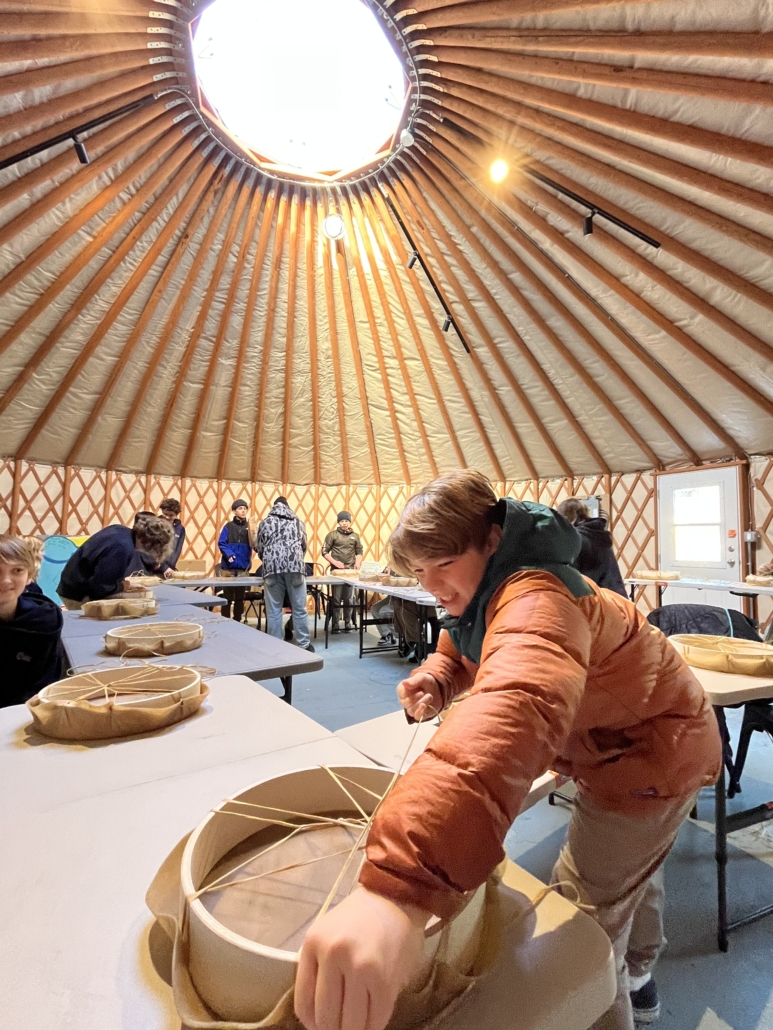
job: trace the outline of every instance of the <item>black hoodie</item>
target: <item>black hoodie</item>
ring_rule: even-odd
[[[0,623],[0,707],[23,703],[45,686],[59,679],[61,672],[61,635],[63,616],[59,607],[50,599],[35,589],[29,588],[20,596],[14,618]]]
[[[624,582],[614,555],[611,534],[607,529],[607,521],[601,517],[575,521],[574,527],[580,535],[582,544],[580,553],[575,563],[576,568],[599,586],[616,592],[627,598]]]

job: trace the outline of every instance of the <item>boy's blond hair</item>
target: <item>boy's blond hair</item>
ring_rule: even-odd
[[[477,471],[466,469],[447,474],[429,483],[409,499],[389,540],[390,565],[404,575],[413,575],[413,560],[421,558],[437,558],[459,555],[471,547],[482,551],[494,522],[498,499],[488,479]]]
[[[0,535],[0,562],[23,565],[27,569],[30,580],[35,580],[39,574],[44,547],[43,541],[33,536],[26,537],[10,535]]]

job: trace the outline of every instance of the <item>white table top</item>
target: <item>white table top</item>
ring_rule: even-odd
[[[245,624],[211,613],[197,613],[192,620],[203,627],[205,635],[202,645],[195,650],[167,658],[165,664],[191,664],[214,668],[219,676],[244,675],[254,679],[291,676],[321,670],[324,664],[322,657],[264,633]],[[100,665],[104,667],[121,664],[120,658],[111,658],[105,654],[103,644],[104,635],[109,628],[114,628],[118,623],[100,623],[90,619],[95,626],[95,633],[87,636],[63,635],[63,641],[71,666],[78,667]],[[163,608],[159,616],[165,617]]]
[[[316,764],[368,765],[368,761],[341,740],[252,683],[231,677],[212,681],[211,711],[158,735],[90,746],[25,742],[22,727],[27,719],[23,705],[0,711],[0,758],[3,782],[14,787],[0,792],[0,900],[4,928],[0,940],[0,994],[3,1026],[39,1030],[180,1030],[169,987],[151,959],[149,939],[158,957],[165,942],[144,903],[145,892],[164,858],[211,806],[262,777]],[[553,893],[508,929],[498,967],[460,1003],[443,1030],[514,1030],[513,1011],[517,1005],[519,1030],[586,1030],[610,1004],[614,994],[614,969],[608,939],[593,920]],[[525,908],[543,884],[511,864],[505,879],[515,892],[511,904]]]
[[[228,602],[225,598],[217,597],[212,594],[196,593],[191,591],[187,591],[179,586],[170,582],[165,582],[152,588],[153,595],[160,605],[173,604],[189,604],[204,608],[214,608],[222,606]]]
[[[397,769],[402,765],[403,771],[411,765],[427,746],[439,728],[436,720],[423,723],[417,729],[416,725],[408,723],[403,712],[399,711],[340,729],[336,733],[340,738],[377,764],[388,768]],[[553,772],[548,772],[534,781],[520,811],[524,812],[561,785],[566,780]]]
[[[758,677],[723,673],[691,667],[692,671],[701,684],[712,705],[717,706],[729,706],[754,701],[773,699],[773,678]]]
[[[665,587],[672,586],[711,591],[727,591],[731,593],[747,596],[765,595],[773,596],[773,587],[757,586],[740,581],[706,580],[681,578],[677,580],[658,580],[635,578],[628,578],[624,581],[626,585],[656,586]]]
[[[176,579],[172,578],[164,581],[164,585],[179,587],[185,589],[200,589],[209,587],[218,589],[226,587],[250,587],[255,586],[259,587],[263,585],[263,577],[249,576],[229,577],[204,576],[194,579]]]
[[[371,583],[363,582],[357,577],[334,577],[335,581],[347,583],[360,590],[378,593],[414,602],[422,606],[431,607],[437,606],[438,602],[435,596],[424,590],[420,586],[408,587],[391,586],[378,583]]]

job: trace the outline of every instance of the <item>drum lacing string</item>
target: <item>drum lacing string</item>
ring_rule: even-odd
[[[268,824],[292,828],[292,832],[257,854],[253,855],[205,887],[186,897],[188,904],[205,893],[273,875],[342,855],[347,857],[329,893],[315,917],[315,921],[327,912],[352,862],[365,848],[364,841],[381,806],[391,793],[402,771],[429,708],[434,712],[433,718],[439,713],[429,704],[420,718],[416,720],[415,728],[402,759],[384,794],[380,795],[349,778],[335,773],[327,766],[320,766],[334,781],[362,814],[362,819],[335,818],[296,812],[276,807],[229,799],[223,804],[240,804],[244,806],[301,818],[308,821],[300,825],[279,819],[214,808],[213,813],[251,819]],[[298,834],[327,827],[332,824],[361,831],[352,848],[302,861],[254,875],[223,883],[224,879]],[[375,798],[377,803],[369,817],[341,781],[349,783]]]

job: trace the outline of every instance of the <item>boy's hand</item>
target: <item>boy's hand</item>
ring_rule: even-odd
[[[173,569],[169,568],[165,570],[163,574],[165,579],[169,579],[172,578],[173,574]]]
[[[310,927],[302,946],[295,986],[295,1013],[308,1030],[383,1030],[390,1018],[399,992],[407,983],[419,964],[428,913],[413,906],[403,906],[360,887]]]
[[[442,696],[437,682],[431,674],[418,670],[410,677],[402,681],[397,687],[398,699],[404,709],[410,717],[417,720],[425,717],[428,711],[432,709],[432,715],[438,714],[442,706]]]

